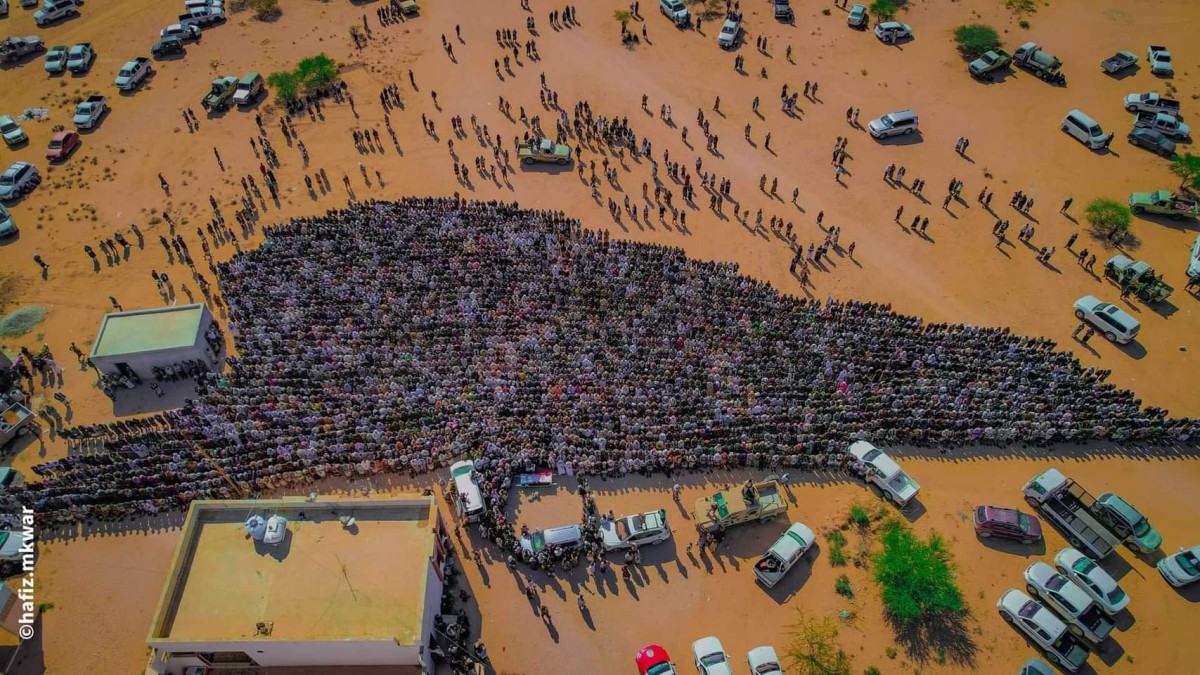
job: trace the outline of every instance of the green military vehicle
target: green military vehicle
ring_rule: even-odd
[[[1150,265],[1143,261],[1136,261],[1124,255],[1117,255],[1109,259],[1105,265],[1105,275],[1123,288],[1128,286],[1137,297],[1148,303],[1161,302],[1170,296],[1174,289],[1163,281],[1161,275],[1157,275]]]
[[[238,85],[239,78],[231,76],[227,76],[214,79],[209,92],[203,99],[201,104],[206,110],[221,111],[229,108]]]
[[[1194,218],[1200,216],[1200,205],[1195,198],[1172,193],[1167,190],[1159,190],[1152,192],[1136,192],[1131,194],[1128,199],[1128,203],[1134,214],[1141,214],[1145,213],[1163,215],[1167,215],[1173,219],[1188,217]]]
[[[778,480],[770,478],[756,483],[748,481],[740,486],[721,491],[711,496],[697,500],[694,510],[694,516],[697,528],[704,532],[713,532],[733,526],[750,522],[768,522],[787,511],[788,506],[781,492]]]
[[[546,162],[564,165],[571,161],[571,148],[566,145],[556,143],[548,139],[534,139],[529,143],[518,146],[518,156],[522,164],[528,165],[537,162]]]

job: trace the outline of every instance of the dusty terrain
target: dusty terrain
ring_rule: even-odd
[[[15,5],[0,23],[2,35],[40,34],[49,46],[91,40],[100,54],[88,75],[48,77],[39,58],[0,71],[0,114],[48,106],[50,121],[24,123],[30,144],[0,151],[0,164],[26,158],[46,170],[42,154],[54,124],[69,124],[74,99],[93,91],[108,94],[113,110],[69,161],[48,171],[42,187],[10,209],[22,233],[0,247],[0,270],[20,277],[1,311],[32,302],[50,310],[45,324],[3,350],[48,343],[64,363],[72,340],[86,348],[113,296],[126,308],[161,304],[149,272],[169,268],[156,239],[170,230],[160,213],[168,209],[189,243],[205,220],[209,195],[230,203],[240,177],[255,172],[253,111],[214,115],[189,134],[181,111],[196,109],[212,77],[249,71],[269,73],[322,50],[341,63],[356,106],[330,104],[321,120],[295,120],[313,163],[329,172],[334,192],[312,200],[305,191],[300,153],[285,144],[270,102],[258,106],[281,157],[282,203],[269,206],[263,222],[333,209],[347,200],[339,174],[349,174],[358,197],[461,194],[565,211],[616,236],[681,246],[696,258],[731,260],[787,292],[885,301],[930,320],[996,325],[1054,338],[1088,364],[1113,369],[1110,381],[1177,415],[1200,415],[1190,352],[1197,327],[1195,299],[1182,291],[1187,250],[1197,233],[1195,222],[1135,219],[1133,255],[1151,261],[1178,290],[1165,306],[1125,305],[1144,325],[1133,346],[1072,342],[1071,301],[1087,292],[1116,302],[1116,287],[1081,270],[1064,248],[1072,232],[1103,261],[1112,252],[1057,210],[1068,195],[1076,218],[1090,198],[1177,186],[1164,161],[1124,142],[1129,120],[1118,99],[1129,91],[1167,91],[1143,64],[1146,44],[1168,44],[1175,54],[1177,98],[1192,106],[1196,55],[1188,49],[1198,13],[1185,3],[1062,0],[1026,16],[1027,31],[999,0],[917,0],[897,18],[913,25],[916,39],[895,48],[846,27],[843,11],[824,3],[797,1],[795,26],[776,23],[765,0],[744,1],[746,76],[733,72],[733,56],[715,47],[716,19],[697,32],[675,30],[649,0],[641,3],[650,42],[627,50],[618,43],[617,0],[579,4],[580,27],[556,31],[546,21],[555,4],[532,0],[540,62],[521,57],[501,78],[491,64],[508,53],[494,41],[497,27],[530,39],[519,2],[430,1],[413,21],[381,28],[374,14],[379,3],[288,1],[281,18],[265,25],[240,12],[187,48],[187,58],[159,63],[150,82],[133,95],[119,95],[110,83],[120,65],[147,48],[180,10],[176,3],[129,2],[85,4],[82,16],[39,31],[29,12]],[[823,239],[814,219],[842,227],[841,243],[856,242],[855,261],[840,257],[806,289],[787,271],[790,252],[783,241],[711,213],[704,193],[683,227],[612,222],[604,202],[624,197],[608,186],[598,203],[573,171],[519,170],[509,184],[455,181],[447,148],[450,115],[474,116],[507,139],[525,128],[496,111],[499,95],[548,122],[555,115],[537,104],[540,72],[566,109],[586,98],[599,114],[628,116],[635,131],[692,168],[696,157],[732,182],[742,209],[792,221],[802,244]],[[660,640],[684,666],[691,639],[716,632],[736,658],[760,640],[780,643],[796,604],[826,614],[846,605],[832,591],[833,572],[821,556],[797,599],[781,606],[750,584],[746,562],[776,535],[765,527],[730,537],[733,558],[711,575],[668,553],[662,569],[668,584],[652,571],[635,607],[627,593],[592,604],[598,636],[577,621],[569,592],[557,620],[560,646],[554,648],[499,564],[484,568],[494,591],[483,595],[486,640],[501,670],[627,673],[634,650]],[[42,600],[51,603],[38,643],[48,672],[136,672],[144,662],[144,636],[177,535],[171,530],[45,544],[39,568]],[[1025,558],[981,546],[962,519],[970,502],[1016,503],[1020,484],[1038,469],[1025,459],[943,463],[908,460],[926,488],[918,530],[939,529],[952,540],[979,629],[975,667],[984,672],[1008,672],[1032,653],[990,610],[996,595],[1019,577]],[[1092,490],[1116,489],[1148,513],[1166,537],[1165,551],[1197,541],[1196,506],[1182,498],[1200,471],[1194,460],[1112,459],[1067,465]],[[1100,671],[1163,672],[1180,663],[1188,622],[1178,620],[1195,596],[1175,594],[1141,561],[1120,568],[1137,620],[1116,637],[1123,655],[1091,661]],[[1002,29],[1010,51],[1026,39],[1040,41],[1066,62],[1067,88],[1051,86],[1018,69],[993,85],[972,81],[951,43],[952,27],[978,19]],[[903,653],[893,662],[882,653],[891,641],[865,573],[854,571],[859,622],[842,633],[859,666],[900,672]],[[1059,247],[1048,267],[1023,243],[996,248],[989,215],[974,199],[985,185],[996,192],[994,211],[1013,222],[1009,240],[1024,221],[1006,202],[1017,188],[1036,198],[1034,244]],[[852,500],[871,497],[854,485],[802,485],[792,516],[816,527],[834,524]],[[894,109],[911,108],[921,114],[921,142],[879,144],[845,122],[846,107],[861,107],[861,123]],[[110,420],[113,407],[86,375],[68,367],[64,392],[73,400],[72,424]],[[1058,131],[1058,120],[1070,108],[1081,108],[1118,136],[1110,152],[1093,153]],[[134,223],[146,238],[125,260],[94,270],[82,247]],[[532,526],[573,520],[578,500],[559,497],[526,508]],[[631,511],[669,502],[665,493],[639,487],[605,499],[606,508]],[[889,161],[907,166],[907,179],[926,178],[928,205],[880,180]],[[818,101],[804,101],[795,120],[777,109],[779,87],[800,88],[806,80],[820,82]],[[400,149],[388,145],[378,91],[399,83],[406,107],[391,114]],[[1119,48],[1142,55],[1143,67],[1117,80],[1103,74],[1097,64]],[[63,455],[66,447],[49,436],[11,459],[17,468]],[[639,183],[651,180],[648,162],[625,160],[619,184],[639,204]],[[836,136],[851,136],[845,188],[835,183],[828,156]],[[931,218],[926,240],[891,221],[897,206]],[[722,155],[705,152],[695,120],[697,107],[709,112]],[[377,129],[385,140],[384,152],[358,153],[350,129]],[[965,181],[964,203],[940,210],[944,186],[954,177]],[[372,33],[365,49],[355,50],[348,31],[365,17]],[[779,178],[780,201],[757,191],[762,173]],[[467,164],[481,151],[472,137],[455,144]],[[929,660],[921,672],[960,672],[964,666]],[[422,113],[437,122],[437,141],[418,125]],[[967,159],[953,153],[959,135],[971,138]],[[679,518],[678,553],[693,536]],[[453,41],[456,63],[441,49],[441,34]],[[661,105],[671,105],[674,128],[658,118]],[[47,280],[39,276],[34,253],[51,265]],[[155,177],[161,171],[173,188],[166,198]],[[749,110],[753,97],[762,97],[761,120]],[[768,55],[753,48],[759,35],[768,37]],[[360,161],[370,172],[367,186],[354,166]],[[179,299],[200,291],[187,279]],[[750,122],[753,146],[741,137]],[[1051,534],[1048,555],[1062,543]]]

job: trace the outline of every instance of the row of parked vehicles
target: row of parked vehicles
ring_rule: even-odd
[[[730,658],[717,636],[708,636],[695,641],[692,646],[692,654],[697,671],[702,675],[732,675],[733,671]],[[664,648],[658,645],[649,645],[638,652],[634,659],[640,675],[678,675],[679,671]],[[751,673],[757,675],[783,675],[781,662],[773,646],[765,645],[753,648],[747,653],[746,661]]]

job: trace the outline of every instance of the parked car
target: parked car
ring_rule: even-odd
[[[153,70],[150,59],[146,57],[138,57],[125,63],[119,71],[114,81],[114,85],[121,91],[131,91],[137,88]]]
[[[80,143],[80,138],[77,132],[68,130],[63,130],[55,133],[49,142],[46,154],[46,159],[52,162],[65,160],[75,149]]]
[[[1103,70],[1109,74],[1115,74],[1120,71],[1132,66],[1136,63],[1138,59],[1136,55],[1127,51],[1119,51],[1112,56],[1104,60],[1101,65]]]
[[[783,675],[783,671],[779,657],[773,647],[768,645],[764,645],[755,648],[749,651],[747,655],[747,661],[752,675]]]
[[[718,638],[710,636],[695,641],[692,646],[692,650],[696,667],[701,675],[732,675],[732,670],[728,656]]]
[[[167,38],[161,40],[153,45],[150,50],[153,57],[159,59],[172,55],[185,53],[184,45],[181,39],[177,38]]]
[[[665,649],[658,645],[650,645],[641,649],[634,659],[640,675],[678,675],[674,665]]]
[[[1102,301],[1094,296],[1086,295],[1074,302],[1075,317],[1095,326],[1110,341],[1125,344],[1133,341],[1136,337],[1140,330],[1140,322],[1122,309],[1110,303]]]
[[[1091,149],[1099,149],[1104,147],[1107,137],[1101,126],[1094,119],[1077,109],[1068,112],[1061,123],[1061,130],[1075,138]]]
[[[862,29],[867,28],[868,20],[867,8],[861,4],[856,4],[851,7],[847,17],[848,25],[853,28]]]
[[[688,11],[681,0],[659,0],[660,11],[679,27],[685,26],[689,23],[690,19]]]
[[[33,164],[23,161],[17,161],[8,167],[0,176],[0,200],[11,201],[33,190],[40,182],[41,178],[37,169]]]
[[[1076,584],[1044,562],[1038,561],[1026,568],[1024,575],[1028,592],[1052,608],[1065,620],[1070,631],[1095,643],[1103,642],[1112,631],[1114,624],[1100,609],[1093,599],[1089,596]]]
[[[1156,564],[1158,570],[1169,584],[1175,587],[1181,587],[1200,580],[1200,546],[1195,546],[1187,549],[1182,548],[1176,553],[1165,557]]]
[[[884,115],[870,122],[868,128],[872,137],[879,139],[899,135],[909,135],[918,130],[918,117],[912,110],[903,110]]]
[[[1171,77],[1174,73],[1171,55],[1165,46],[1155,45],[1151,45],[1148,49],[1148,61],[1152,74],[1158,76]]]
[[[1112,492],[1100,494],[1096,504],[1097,517],[1115,533],[1122,537],[1128,546],[1136,552],[1149,553],[1158,549],[1162,542],[1162,535],[1151,526],[1147,518],[1124,499]]]
[[[224,7],[205,6],[205,7],[189,8],[177,17],[180,24],[185,26],[190,25],[195,25],[203,27],[213,24],[221,23],[226,20]]]
[[[1043,651],[1049,661],[1071,672],[1077,672],[1086,661],[1089,653],[1087,647],[1070,632],[1064,622],[1042,604],[1016,589],[1010,589],[1002,595],[997,604],[1001,617],[1035,642]]]
[[[911,501],[919,491],[920,485],[903,471],[897,463],[886,453],[866,441],[855,441],[848,450],[858,463],[862,464],[865,472],[864,479],[880,488],[885,499],[893,502],[898,506],[903,507]]]
[[[1173,138],[1190,141],[1190,127],[1175,115],[1167,113],[1159,113],[1148,112],[1144,113],[1134,113],[1133,126],[1155,129]]]
[[[40,27],[70,16],[74,16],[79,14],[77,3],[73,0],[44,0],[41,9],[34,13],[35,24]]]
[[[605,520],[599,528],[605,550],[609,551],[625,549],[633,546],[654,545],[660,544],[671,537],[671,531],[666,519],[666,509],[621,517],[611,521]]]
[[[886,43],[892,44],[900,40],[912,37],[912,29],[910,25],[899,22],[891,21],[878,23],[874,29],[874,33],[877,38]]]
[[[67,56],[67,68],[70,72],[78,74],[86,72],[90,67],[95,58],[95,53],[91,43],[79,43],[72,46]]]
[[[1157,130],[1137,127],[1128,134],[1127,139],[1131,145],[1149,150],[1164,157],[1171,157],[1176,151],[1176,143]]]
[[[57,45],[48,50],[45,57],[45,64],[44,68],[47,73],[54,74],[63,73],[66,69],[68,49],[65,45]]]
[[[1178,100],[1163,97],[1155,92],[1146,93],[1131,93],[1124,97],[1123,102],[1127,112],[1163,112],[1178,116],[1181,105]]]
[[[172,38],[176,38],[180,40],[199,40],[201,36],[201,28],[197,25],[191,24],[186,26],[181,24],[176,23],[168,26],[160,31],[160,38],[165,39]]]
[[[1189,262],[1186,271],[1187,276],[1191,279],[1200,277],[1200,236],[1198,236],[1191,248],[1189,255]]]
[[[1017,540],[1024,544],[1028,544],[1042,539],[1041,523],[1035,518],[1020,512],[1015,509],[991,506],[977,506],[974,510],[974,516],[973,520],[976,533],[983,538],[996,537]]]
[[[1023,664],[1020,671],[1018,671],[1018,675],[1057,675],[1056,671],[1048,664],[1037,658],[1032,658]]]
[[[257,73],[247,73],[238,81],[233,98],[233,102],[238,106],[244,107],[250,105],[255,102],[264,91],[264,81],[261,75]]]
[[[993,72],[1008,66],[1012,60],[1011,54],[1001,49],[987,51],[979,57],[968,64],[968,68],[971,75],[977,78],[983,78]]]
[[[185,0],[184,7],[188,10],[196,8],[211,7],[224,8],[224,0]]]
[[[578,547],[583,544],[583,535],[578,525],[564,526],[549,528],[532,532],[519,540],[519,544],[524,551],[536,555],[545,550],[556,548],[568,549]]]
[[[1091,597],[1103,611],[1112,616],[1122,611],[1129,604],[1129,597],[1112,577],[1095,562],[1074,548],[1065,548],[1054,557],[1055,566],[1058,571],[1072,581]]]
[[[8,16],[9,12],[8,0],[0,0],[0,17],[4,17]]]
[[[731,49],[736,47],[741,29],[741,15],[737,13],[730,13],[724,22],[718,34],[717,39],[718,46],[724,49]]]
[[[0,205],[0,238],[2,238],[14,235],[19,231],[10,214],[3,205]]]
[[[806,554],[816,541],[816,536],[810,528],[802,523],[794,523],[771,546],[755,564],[753,571],[756,579],[768,588],[774,587]]]
[[[25,142],[29,139],[19,124],[9,115],[0,115],[0,133],[6,143],[10,148]]]
[[[73,122],[78,129],[89,129],[94,128],[105,114],[108,109],[106,96],[94,95],[89,97],[77,105],[73,118]]]

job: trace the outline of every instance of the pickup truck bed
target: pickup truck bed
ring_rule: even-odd
[[[1073,546],[1082,547],[1099,558],[1105,557],[1114,551],[1114,546],[1102,525],[1091,516],[1082,502],[1077,498],[1068,498],[1064,496],[1049,498],[1038,506],[1063,528],[1068,540]],[[1074,491],[1079,485],[1073,485],[1070,491]]]

